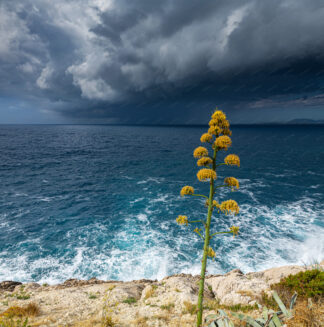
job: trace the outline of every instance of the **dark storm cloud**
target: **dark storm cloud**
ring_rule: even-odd
[[[291,106],[323,106],[324,82],[324,2],[319,0],[305,1],[298,0],[270,1],[243,0],[195,1],[150,1],[59,0],[53,1],[9,0],[0,2],[0,96],[18,97],[37,105],[62,113],[66,117],[85,119],[98,119],[109,118],[113,121],[142,122],[178,122],[179,117],[188,123],[197,116],[197,107],[206,114],[217,104],[229,109],[268,107],[272,105]]]

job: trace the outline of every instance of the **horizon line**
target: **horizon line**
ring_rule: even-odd
[[[155,127],[205,127],[209,124],[159,124],[137,123],[139,124],[133,123],[0,123],[0,126],[9,125],[32,126],[38,125],[49,126],[60,125],[64,126],[69,126],[73,125],[78,126],[78,125],[89,126],[132,126]],[[279,123],[281,122],[257,123],[232,123],[231,126],[239,127],[250,126],[324,126],[324,122],[309,122],[298,123],[293,122],[291,123],[287,122]]]

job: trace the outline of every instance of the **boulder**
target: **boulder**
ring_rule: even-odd
[[[7,291],[12,292],[14,291],[16,286],[21,285],[23,284],[21,282],[9,281],[2,281],[4,282],[0,282],[0,291]]]

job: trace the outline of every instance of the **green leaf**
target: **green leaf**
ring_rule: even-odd
[[[205,322],[207,323],[211,320],[215,320],[220,316],[215,314],[211,314],[205,317]]]
[[[276,327],[282,327],[282,324],[280,320],[276,314],[274,314],[272,318],[272,320]]]
[[[292,316],[291,312],[287,310],[285,306],[278,295],[276,291],[273,291],[272,296],[273,294],[273,297],[277,303],[279,307],[283,313],[287,318],[292,317]]]
[[[290,310],[292,310],[296,302],[296,301],[298,294],[295,292],[292,297],[291,299],[290,306]]]
[[[228,318],[228,316],[225,311],[224,311],[220,309],[218,309],[219,314],[220,312],[220,316],[222,316]]]
[[[238,318],[243,321],[245,321],[250,325],[254,327],[264,327],[256,321],[251,317],[246,315],[240,314],[234,313],[236,312],[231,312],[232,315]]]
[[[268,318],[269,312],[267,308],[265,306],[263,309],[262,315],[263,313],[263,317],[267,322]]]

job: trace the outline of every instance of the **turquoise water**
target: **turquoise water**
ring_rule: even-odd
[[[42,126],[0,126],[0,280],[32,281],[54,283],[71,278],[92,278],[127,280],[146,278],[160,278],[170,274],[183,272],[199,273],[202,241],[189,228],[176,226],[175,219],[181,213],[193,218],[205,217],[206,210],[200,198],[181,198],[179,192],[182,186],[191,185],[201,192],[208,193],[208,184],[196,181],[197,168],[192,153],[205,129],[198,127],[91,126],[64,125]],[[240,204],[241,212],[237,217],[214,216],[215,230],[223,230],[234,224],[241,227],[240,236],[234,239],[230,236],[218,237],[213,244],[217,254],[216,261],[209,264],[208,273],[221,273],[237,267],[246,272],[285,264],[308,263],[324,258],[324,127],[294,126],[280,127],[233,127],[233,148],[227,153],[237,153],[241,159],[241,167],[224,167],[219,170],[219,179],[232,175],[239,179],[242,188],[237,192],[222,190],[219,194],[219,200],[233,198]]]

